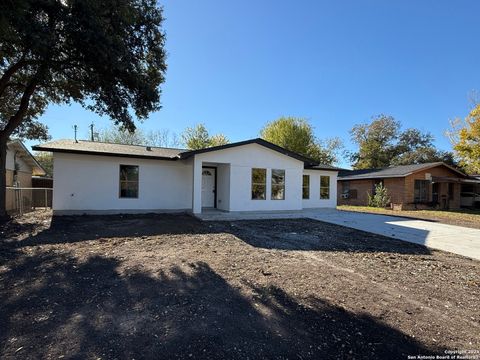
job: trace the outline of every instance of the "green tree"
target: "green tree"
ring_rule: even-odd
[[[391,200],[387,189],[383,184],[384,183],[379,183],[375,185],[375,190],[373,195],[369,192],[367,193],[368,199],[368,206],[373,207],[384,208],[389,204]]]
[[[322,140],[318,140],[315,136],[313,127],[305,118],[287,117],[282,117],[274,121],[267,123],[262,129],[260,133],[260,137],[270,142],[292,151],[310,158],[323,164],[332,164],[338,162],[338,154],[343,145],[339,138],[335,138]]]
[[[46,128],[37,120],[48,104],[78,102],[86,108],[111,118],[115,123],[130,131],[135,129],[134,118],[145,119],[149,113],[160,108],[160,94],[159,85],[163,83],[166,69],[164,45],[164,34],[161,28],[162,20],[162,9],[158,8],[155,0],[87,0],[83,1],[65,0],[18,0],[0,2],[0,183],[0,216],[5,215],[5,178],[6,144],[10,137],[17,135],[33,138],[46,137]]]
[[[136,145],[144,145],[162,147],[170,147],[174,148],[179,146],[180,142],[177,135],[166,129],[164,130],[155,130],[145,131],[137,127],[133,133],[129,131],[118,127],[109,127],[111,128],[101,129],[93,135],[95,141],[121,144]]]
[[[352,140],[359,147],[358,151],[350,155],[353,162],[353,169],[379,168],[389,166],[395,155],[395,140],[397,139],[400,128],[400,123],[390,116],[382,114],[374,118],[370,124],[358,124],[353,127],[350,132]]]
[[[447,134],[452,142],[454,151],[460,160],[460,164],[468,173],[480,174],[480,104],[477,104],[471,111],[467,117],[463,120],[459,119],[454,120],[451,124],[452,128]]]
[[[229,142],[228,138],[225,135],[221,134],[210,135],[204,124],[198,124],[193,127],[187,127],[181,135],[182,142],[187,149],[195,150],[200,149],[228,144]]]
[[[373,118],[372,123],[359,124],[354,126],[350,132],[353,142],[358,145],[358,151],[350,155],[353,168],[357,169],[376,168],[381,168],[396,165],[404,165],[442,161],[455,166],[454,155],[450,152],[436,150],[433,144],[434,137],[430,134],[411,127],[401,132],[401,123],[391,116],[381,115]]]
[[[53,175],[53,154],[50,152],[35,152],[34,155],[39,164],[41,165],[46,172],[46,176],[52,177]]]

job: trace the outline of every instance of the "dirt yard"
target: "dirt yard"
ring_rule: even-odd
[[[302,359],[336,358],[341,359],[406,359],[408,355],[442,354],[451,349],[480,350],[480,262],[419,246],[312,220],[276,220],[203,223],[187,215],[93,216],[56,218],[50,223],[49,213],[32,213],[2,226],[0,232],[0,359],[130,359],[153,358],[253,359],[257,358]]]

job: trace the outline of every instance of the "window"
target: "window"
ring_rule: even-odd
[[[330,177],[328,176],[320,176],[320,199],[329,199],[330,197]]]
[[[414,202],[427,202],[428,200],[428,190],[430,181],[428,180],[415,180],[414,185]]]
[[[454,185],[456,184],[452,183],[448,183],[448,199],[450,200],[454,200]]]
[[[302,198],[305,199],[309,199],[310,181],[310,176],[308,175],[303,175],[303,185]]]
[[[266,169],[253,168],[252,171],[252,199],[255,200],[265,200],[266,198]]]
[[[271,199],[274,200],[284,200],[285,198],[285,170],[272,169],[271,188]]]
[[[120,190],[119,192],[120,198],[138,198],[138,188],[139,170],[139,166],[127,165],[120,165]]]

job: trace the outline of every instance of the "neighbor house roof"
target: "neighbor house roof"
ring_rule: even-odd
[[[439,166],[444,166],[455,172],[461,176],[466,178],[466,175],[453,167],[446,164],[442,162],[435,162],[431,163],[419,164],[395,166],[385,168],[377,169],[346,170],[340,171],[338,180],[358,180],[363,179],[386,178],[405,177],[410,175],[416,172],[430,169]]]
[[[17,155],[21,157],[23,161],[29,165],[32,169],[32,174],[41,176],[46,174],[46,172],[36,159],[25,146],[20,140],[16,139],[8,142],[7,146],[11,151],[15,151]]]
[[[306,168],[326,170],[338,171],[339,169],[329,165],[318,164],[313,160],[269,142],[259,138],[196,150],[190,150],[173,148],[153,147],[141,145],[129,145],[81,140],[76,141],[69,139],[58,140],[32,147],[34,150],[65,153],[73,153],[93,155],[128,157],[150,159],[175,160],[186,159],[198,154],[227,149],[250,144],[257,144],[304,162]]]

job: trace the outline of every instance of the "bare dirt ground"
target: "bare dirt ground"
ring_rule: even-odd
[[[480,350],[480,262],[459,256],[334,225],[310,220],[273,220],[203,223],[187,215],[95,216],[54,218],[50,224],[50,213],[36,212],[2,225],[0,235],[0,359],[131,359],[156,358],[253,359],[257,358],[300,359],[338,358],[343,359],[406,359],[408,355],[442,354],[450,349]]]

